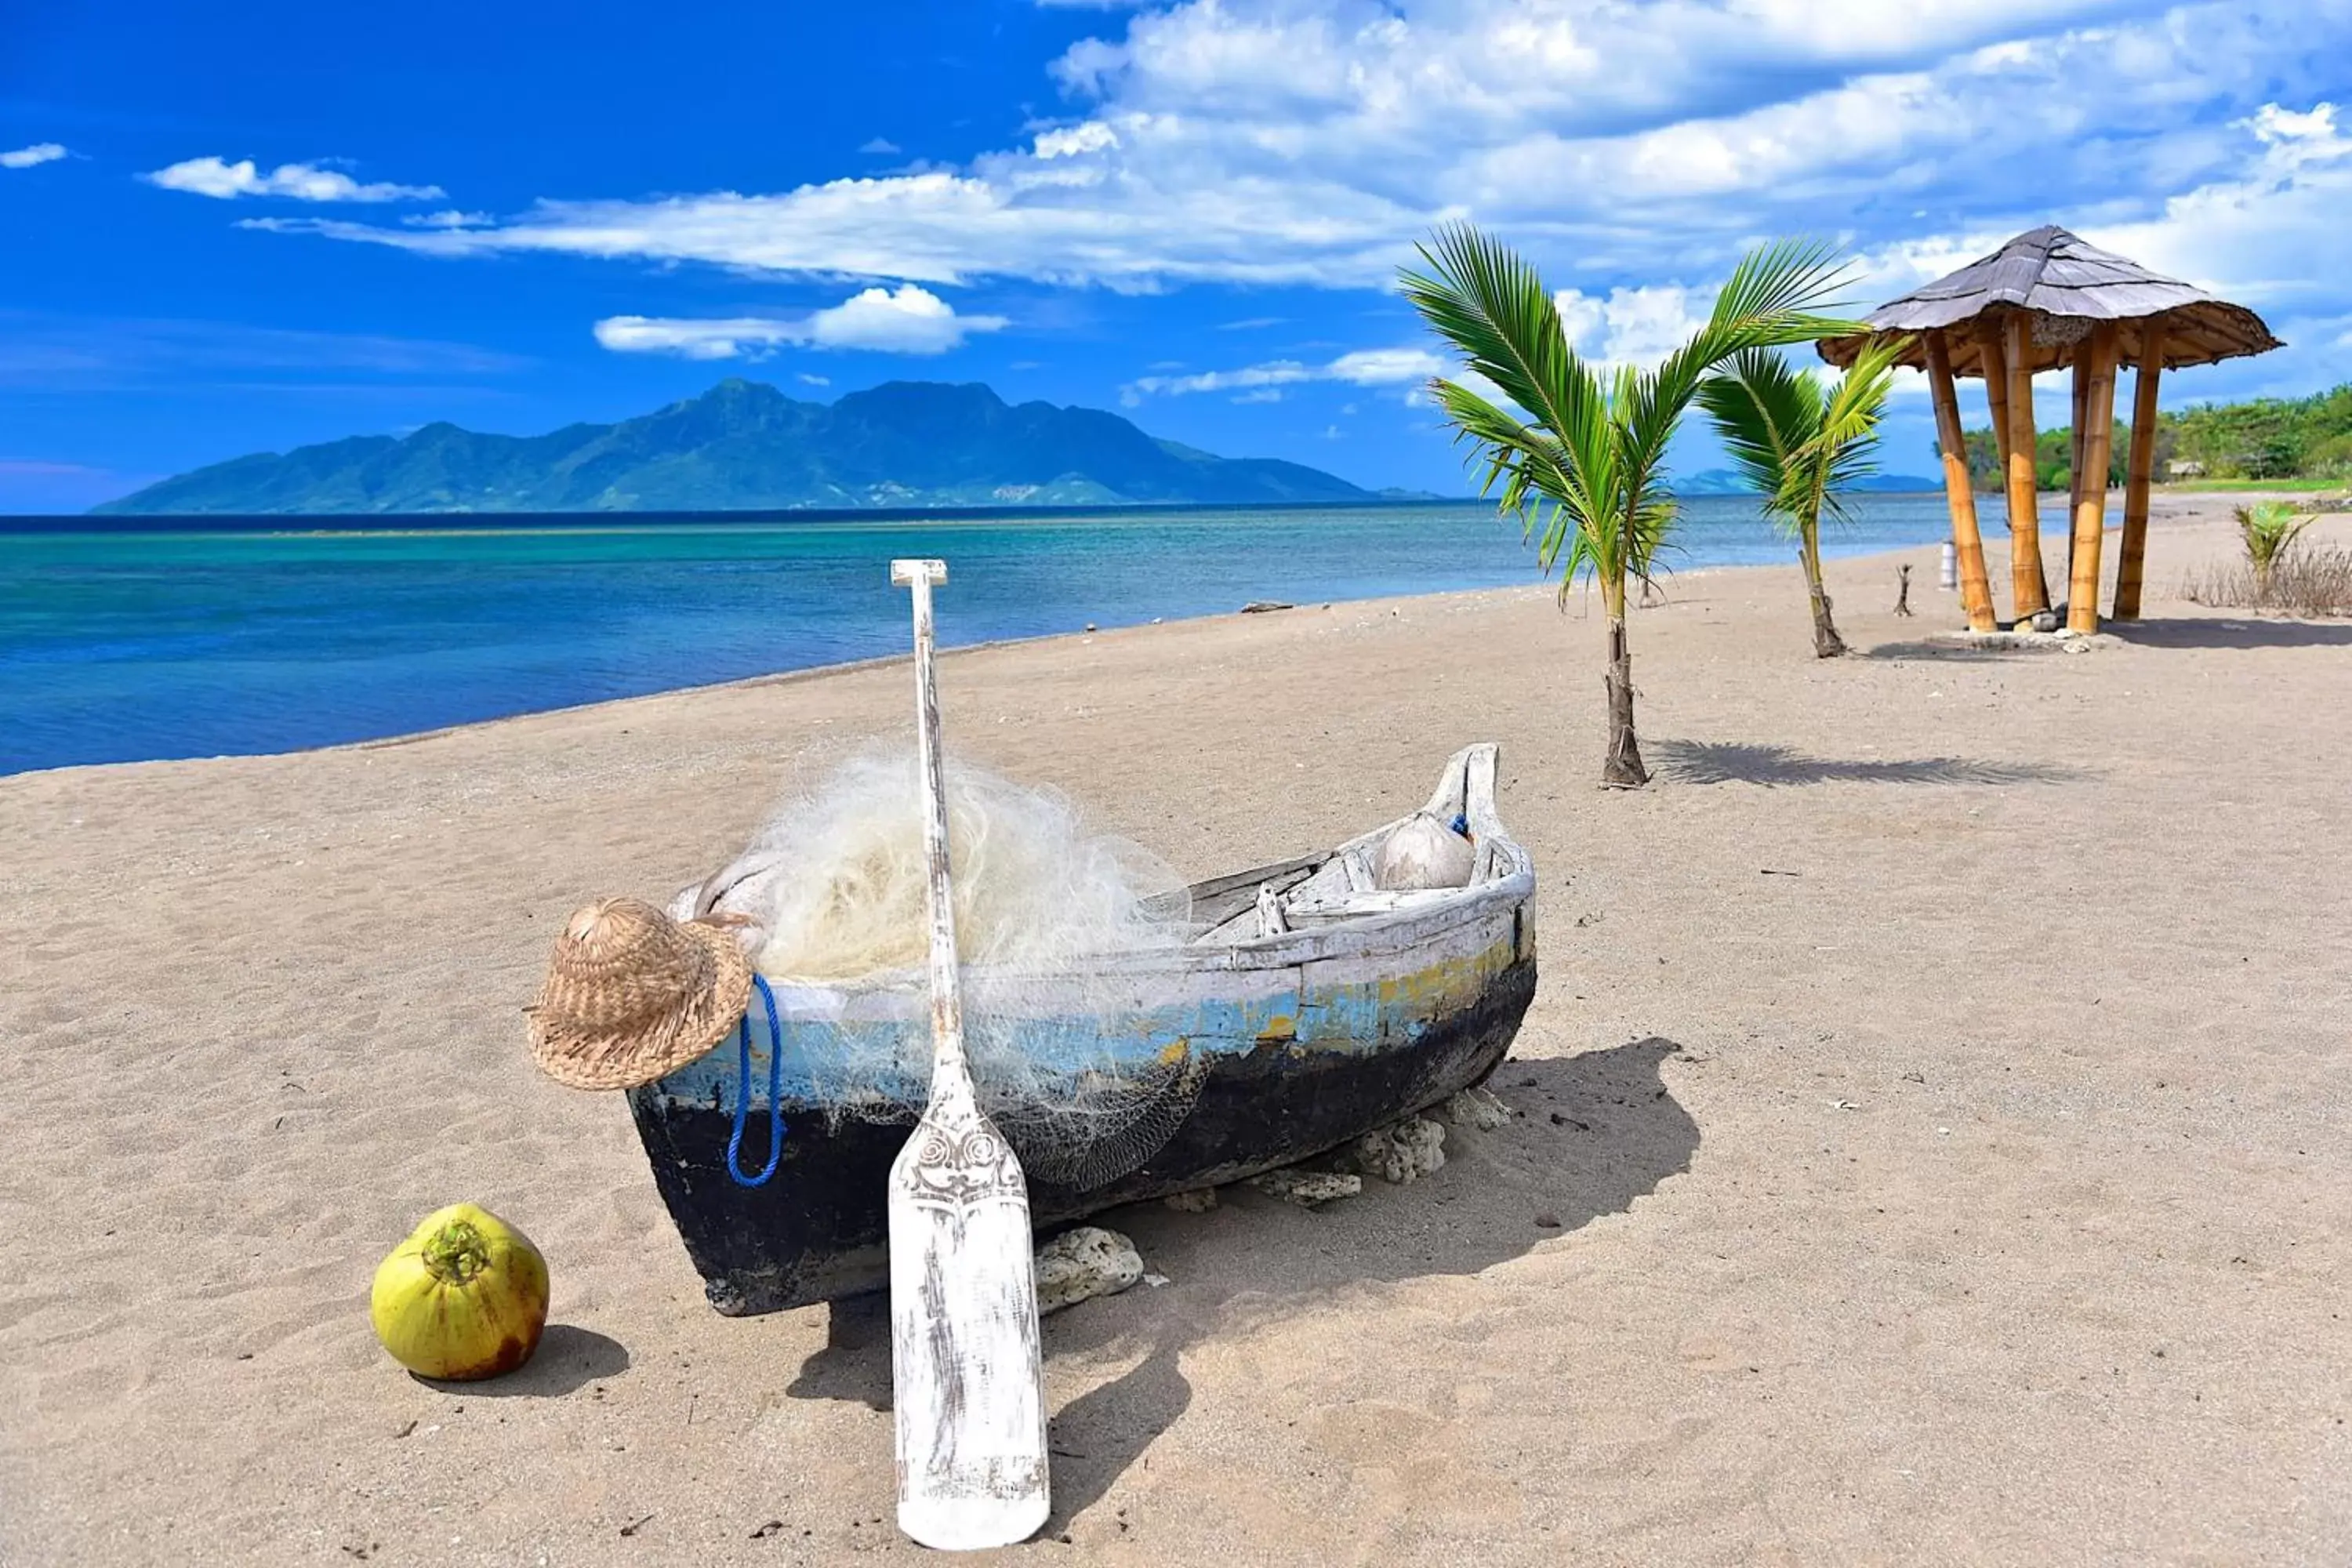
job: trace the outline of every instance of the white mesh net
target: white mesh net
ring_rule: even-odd
[[[956,926],[962,973],[967,1053],[982,1102],[1019,1152],[1031,1179],[1081,1189],[1101,1185],[1142,1165],[1189,1116],[1207,1065],[1146,1008],[1124,956],[1174,949],[1192,934],[1181,878],[1134,843],[1087,831],[1067,797],[950,761],[946,768]],[[754,962],[771,978],[849,989],[921,984],[929,943],[919,770],[912,747],[856,754],[772,816],[732,869],[716,909],[750,918],[763,934]],[[792,1037],[814,1099],[831,1114],[882,1121],[912,1121],[927,1096],[932,1047],[926,1012],[903,1026],[802,1027]]]

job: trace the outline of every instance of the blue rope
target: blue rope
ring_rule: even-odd
[[[739,1093],[728,1150],[729,1171],[736,1183],[748,1188],[762,1185],[773,1175],[779,1164],[782,1140],[788,1131],[781,1114],[781,1064],[782,1046],[778,1011],[772,993],[763,976],[753,974],[754,984],[764,1004],[770,1046],[768,1095],[771,1110],[771,1150],[767,1163],[756,1176],[745,1174],[738,1159],[745,1130],[751,1089],[751,1024],[748,1008],[739,1028]]]

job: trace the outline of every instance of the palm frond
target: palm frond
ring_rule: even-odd
[[[1650,374],[1624,421],[1627,468],[1643,477],[1655,471],[1684,413],[1707,374],[1746,351],[1787,345],[1864,331],[1864,324],[1821,313],[1833,305],[1828,295],[1844,284],[1849,273],[1826,244],[1794,240],[1780,242],[1744,257],[1700,330]]]
[[[1431,383],[1431,391],[1456,430],[1456,439],[1475,445],[1486,470],[1481,494],[1496,494],[1501,510],[1520,516],[1524,531],[1538,542],[1539,569],[1549,573],[1568,538],[1601,510],[1601,498],[1607,493],[1606,464],[1598,474],[1552,432],[1513,416],[1473,389],[1442,378]]]
[[[1822,395],[1821,426],[1815,438],[1819,447],[1819,512],[1841,522],[1849,518],[1846,496],[1859,481],[1876,472],[1877,434],[1896,362],[1906,341],[1897,336],[1874,342],[1863,349],[1852,365]]]
[[[1529,263],[1468,225],[1443,229],[1418,250],[1430,270],[1401,273],[1402,290],[1433,330],[1465,357],[1469,368],[1493,383],[1506,397],[1566,440],[1599,421],[1600,408],[1594,379],[1569,344],[1554,300]]]
[[[1752,347],[1734,356],[1727,366],[1702,383],[1696,398],[1709,416],[1735,468],[1763,498],[1766,511],[1775,514],[1800,456],[1819,435],[1824,413],[1820,388],[1776,350]]]
[[[1693,338],[1652,370],[1618,366],[1605,378],[1569,342],[1554,300],[1529,262],[1473,226],[1443,228],[1417,249],[1423,266],[1401,272],[1400,288],[1432,329],[1518,412],[1511,412],[1460,380],[1434,380],[1432,392],[1483,473],[1481,490],[1520,519],[1545,571],[1559,566],[1564,585],[1589,572],[1620,597],[1628,573],[1647,579],[1669,538],[1677,513],[1664,471],[1664,456],[1682,416],[1717,368],[1738,361],[1730,382],[1753,381],[1765,399],[1734,447],[1735,458],[1772,498],[1780,494],[1798,454],[1810,448],[1824,412],[1819,391],[1768,349],[1863,330],[1829,311],[1848,274],[1831,247],[1791,240],[1760,248],[1741,260]],[[1723,411],[1737,420],[1727,390]]]

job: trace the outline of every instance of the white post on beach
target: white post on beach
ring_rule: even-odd
[[[1958,557],[1957,545],[1948,539],[1942,544],[1937,587],[1941,591],[1956,591],[1958,584]]]
[[[979,1106],[964,1048],[934,657],[931,587],[948,577],[940,560],[893,561],[891,580],[912,590],[919,739],[929,890],[934,1059],[929,1104],[889,1173],[887,1205],[899,1529],[918,1542],[941,1550],[976,1550],[1011,1545],[1034,1533],[1050,1514],[1048,1441],[1030,1212],[1024,1174],[1014,1152]]]

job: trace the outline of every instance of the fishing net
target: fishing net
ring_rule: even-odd
[[[1207,1067],[1153,1010],[1136,960],[1180,947],[1192,933],[1182,881],[1166,864],[1129,841],[1088,831],[1068,798],[950,761],[945,771],[967,1053],[981,1102],[1016,1150],[1031,1180],[1085,1190],[1139,1169],[1190,1115]],[[897,1021],[790,1028],[790,1053],[810,1099],[832,1116],[911,1123],[928,1097],[932,1051],[928,1012],[928,883],[919,761],[910,747],[856,754],[806,793],[784,804],[760,831],[713,907],[753,921],[763,936],[753,961],[772,979],[914,996]]]

